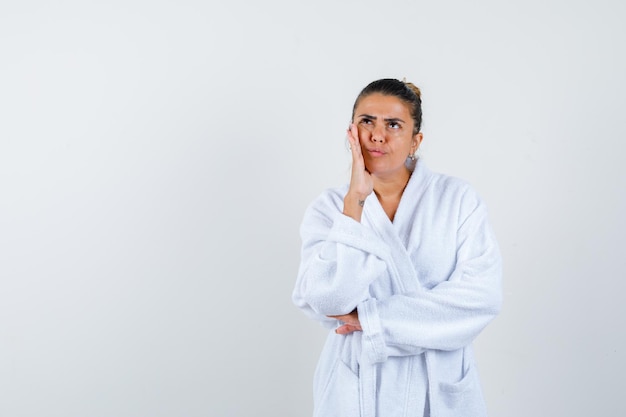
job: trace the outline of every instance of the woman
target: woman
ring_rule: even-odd
[[[488,222],[485,205],[471,187],[461,180],[429,171],[415,153],[422,142],[421,123],[422,116],[420,92],[414,85],[393,79],[383,79],[370,83],[357,97],[348,134],[352,157],[350,185],[325,191],[307,208],[301,227],[302,257],[292,301],[307,314],[331,328],[317,367],[314,380],[314,415],[318,417],[485,416],[486,412],[470,343],[498,313],[501,305],[501,260],[497,244]]]

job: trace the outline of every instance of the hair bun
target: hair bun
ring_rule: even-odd
[[[403,80],[404,84],[412,90],[417,96],[417,97],[421,99],[421,90],[416,86],[412,83],[405,80]]]

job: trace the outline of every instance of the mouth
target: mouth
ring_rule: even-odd
[[[382,156],[386,154],[385,152],[379,149],[367,149],[367,152],[371,155],[375,157]]]

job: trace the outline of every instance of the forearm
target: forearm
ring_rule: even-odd
[[[456,350],[471,343],[483,329],[500,311],[502,298],[497,271],[494,271],[495,275],[481,282],[445,282],[431,290],[425,290],[414,296],[394,295],[380,300],[370,299],[360,303],[358,307],[359,317],[365,336],[364,340],[372,346],[371,350],[377,352],[376,356],[373,360],[379,362],[384,360],[389,356],[403,356],[419,354],[427,349],[446,350]]]

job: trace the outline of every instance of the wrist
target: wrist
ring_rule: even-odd
[[[344,198],[344,203],[343,214],[348,216],[359,222],[360,222],[363,209],[365,202],[366,196],[361,196],[356,194],[348,193]]]
[[[366,199],[369,194],[360,193],[349,190],[345,196],[344,199],[344,203],[346,200],[355,201],[356,201],[359,206],[363,207]]]

